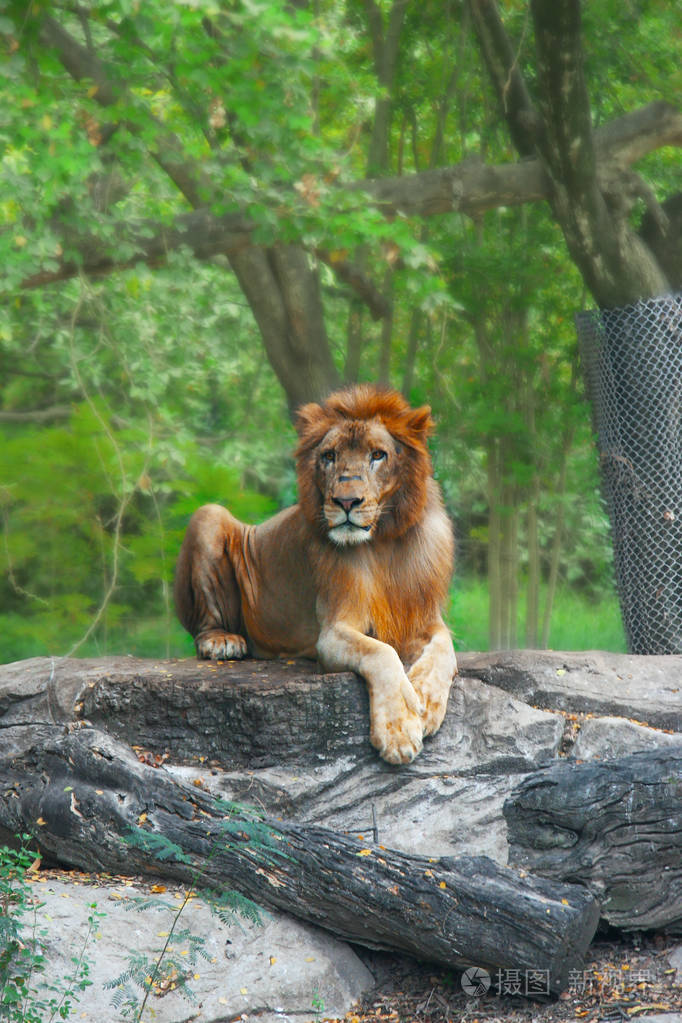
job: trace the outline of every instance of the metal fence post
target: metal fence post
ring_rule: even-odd
[[[613,310],[588,311],[577,314],[576,323],[588,395],[591,403],[599,458],[603,491],[610,519],[617,586],[629,650],[639,654],[682,654],[682,296],[668,296]]]

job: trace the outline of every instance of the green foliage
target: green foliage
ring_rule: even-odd
[[[45,966],[45,929],[40,927],[40,904],[25,876],[36,858],[29,848],[31,836],[21,834],[19,848],[0,847],[0,1019],[13,1023],[52,1023],[53,1019],[69,1019],[80,996],[90,984],[87,952],[97,921],[103,914],[97,912],[95,903],[91,905],[87,931],[79,955],[72,957],[72,969],[59,984],[47,984],[42,976]]]
[[[548,648],[555,650],[577,650],[598,649],[619,652],[626,652],[626,643],[619,606],[613,589],[590,594],[563,584],[555,596]],[[456,649],[464,651],[483,651],[489,649],[488,622],[489,592],[486,581],[470,576],[463,576],[456,580],[452,589],[447,622],[453,633]],[[526,593],[522,580],[518,606],[518,626],[520,632],[525,616]],[[546,587],[542,586],[540,594],[541,609],[546,598]]]

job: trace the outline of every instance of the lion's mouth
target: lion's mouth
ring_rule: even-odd
[[[340,544],[361,542],[369,539],[373,524],[363,525],[356,523],[349,519],[344,521],[330,526],[329,531],[329,535],[331,539]]]

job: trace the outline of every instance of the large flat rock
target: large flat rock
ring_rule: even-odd
[[[630,718],[661,728],[682,731],[682,655],[641,656],[609,653],[599,651],[563,652],[521,650],[496,653],[467,653],[458,655],[460,674],[464,677],[475,677],[506,690],[518,698],[534,706],[555,710],[592,713]]]
[[[252,802],[269,814],[322,825],[341,831],[371,836],[376,826],[377,841],[389,847],[429,855],[487,855],[504,864],[507,857],[506,831],[501,812],[504,801],[523,775],[556,756],[565,727],[562,716],[535,710],[501,690],[473,679],[456,681],[451,694],[448,714],[440,731],[425,743],[423,752],[412,764],[394,768],[369,751],[362,753],[350,750],[343,757],[318,754],[315,766],[282,764],[270,767],[225,771],[196,770],[181,772],[194,778],[202,777],[207,787],[236,802]]]

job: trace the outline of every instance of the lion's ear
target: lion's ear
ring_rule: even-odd
[[[322,407],[316,403],[309,403],[302,406],[296,411],[294,425],[300,438],[309,431],[311,427],[318,424],[324,416]]]
[[[424,406],[410,411],[407,418],[407,425],[408,429],[412,434],[417,436],[423,443],[433,430],[435,425],[431,417],[431,408],[428,406]]]

